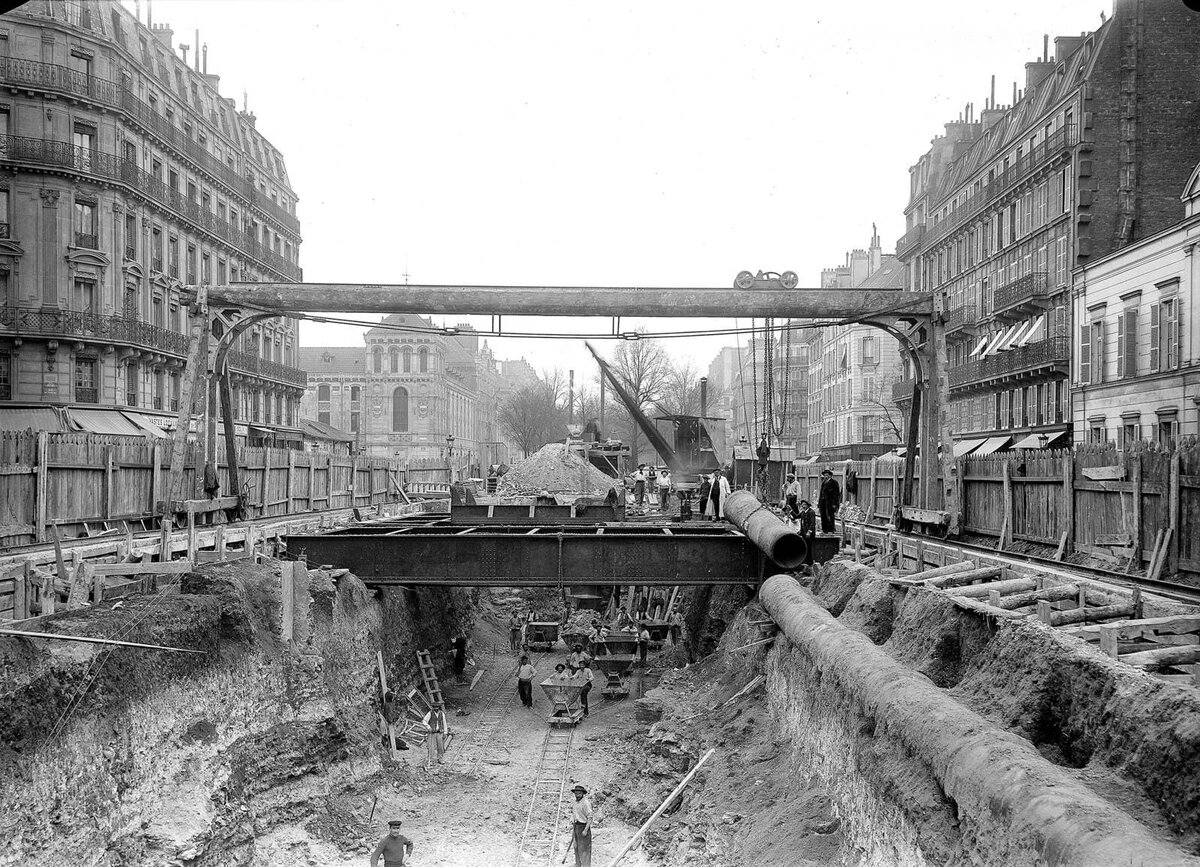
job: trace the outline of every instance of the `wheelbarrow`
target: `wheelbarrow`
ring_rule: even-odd
[[[612,655],[598,656],[592,662],[593,667],[599,669],[606,676],[606,682],[601,691],[605,697],[617,698],[627,696],[630,691],[626,678],[633,667],[637,657],[632,654],[616,654]]]
[[[564,680],[554,676],[541,682],[541,687],[552,704],[547,720],[551,726],[572,726],[584,717],[580,696],[587,682],[579,676]]]
[[[525,647],[530,650],[551,651],[559,638],[561,625],[558,621],[546,622],[530,621],[525,628]]]

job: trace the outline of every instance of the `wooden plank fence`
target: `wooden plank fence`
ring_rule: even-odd
[[[1189,442],[1170,452],[1144,447],[1127,450],[1087,446],[1048,452],[1025,450],[986,456],[968,456],[955,461],[962,491],[964,534],[992,537],[1005,547],[1022,542],[1053,548],[1061,559],[1075,551],[1112,560],[1114,566],[1148,572],[1156,566],[1161,577],[1200,585],[1200,444]],[[903,483],[903,460],[877,460],[800,464],[795,469],[803,494],[816,505],[822,469],[830,468],[842,486],[845,500],[862,508],[871,522],[889,522]],[[846,484],[852,472],[857,480],[857,493],[848,493]],[[920,477],[921,461],[917,459],[916,478]]]

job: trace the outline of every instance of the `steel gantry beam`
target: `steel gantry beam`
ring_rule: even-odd
[[[469,526],[433,523],[422,525],[373,524],[322,535],[293,535],[286,538],[289,553],[306,556],[309,563],[332,564],[349,570],[369,585],[444,586],[517,586],[729,584],[756,583],[771,565],[745,535],[729,527],[699,524],[683,527],[612,525],[572,526]]]

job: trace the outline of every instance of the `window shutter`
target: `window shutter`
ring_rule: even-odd
[[[1125,374],[1126,358],[1126,342],[1125,338],[1127,313],[1120,313],[1117,317],[1117,364],[1116,375],[1118,379],[1124,378]]]
[[[1125,366],[1125,377],[1134,377],[1138,374],[1137,355],[1137,309],[1125,311],[1124,324],[1121,339],[1124,344]]]
[[[1152,304],[1150,308],[1150,353],[1149,370],[1152,372],[1160,370],[1160,349],[1159,345],[1160,337],[1160,318],[1162,307],[1158,304]]]
[[[1105,355],[1104,332],[1104,320],[1098,320],[1092,323],[1092,345],[1091,352],[1093,363],[1093,371],[1092,382],[1097,383],[1105,382]]]
[[[1167,334],[1167,369],[1174,369],[1179,366],[1180,329],[1182,318],[1179,314],[1180,300],[1175,300],[1170,305],[1168,312],[1168,320],[1166,324]]]
[[[1081,384],[1091,384],[1091,337],[1090,333],[1091,325],[1086,323],[1081,326],[1079,380]]]

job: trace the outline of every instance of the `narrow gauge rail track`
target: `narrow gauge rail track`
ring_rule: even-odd
[[[463,751],[464,772],[473,776],[489,754],[489,747],[494,745],[495,734],[500,725],[512,710],[517,696],[508,676],[507,655],[498,653],[493,659],[494,669],[488,680],[489,693],[478,713],[477,723],[471,732]],[[537,661],[546,654],[540,654]],[[510,691],[506,693],[506,686]]]
[[[904,542],[922,541],[928,546],[939,546],[960,551],[965,554],[976,553],[985,555],[999,562],[1014,565],[1032,565],[1061,574],[1065,577],[1080,576],[1125,589],[1139,588],[1175,602],[1200,606],[1200,588],[1180,583],[1131,574],[1124,574],[1095,567],[1073,564],[1034,554],[1015,552],[1002,552],[984,545],[915,534],[894,534],[892,539]],[[846,525],[864,529],[864,540],[869,536],[878,542],[884,539],[888,531],[880,526],[847,520]]]
[[[536,772],[524,826],[512,867],[530,867],[536,865],[552,867],[558,863],[556,857],[573,742],[574,727],[560,728],[551,726],[546,733]]]

